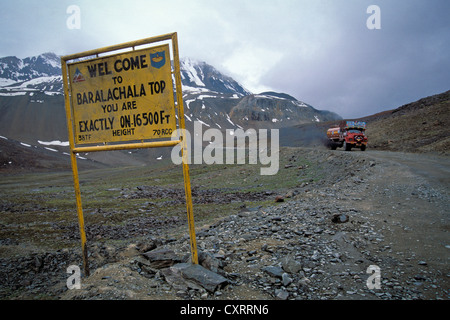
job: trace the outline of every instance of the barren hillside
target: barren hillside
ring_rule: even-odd
[[[394,110],[380,114],[365,118],[368,123],[367,128],[367,134],[369,138],[370,146],[372,148],[394,151],[415,152],[434,152],[444,154],[448,154],[450,147],[450,90],[444,93],[424,98],[417,101],[402,106]]]
[[[367,121],[367,129],[366,133],[369,139],[368,149],[411,152],[448,154],[450,147],[450,90],[443,93],[424,98],[397,108],[354,120]],[[326,140],[326,129],[337,125],[337,121],[327,121],[280,129],[281,144],[285,146],[322,146]]]

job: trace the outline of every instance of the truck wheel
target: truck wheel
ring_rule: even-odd
[[[333,142],[330,142],[330,149],[332,150],[336,150],[337,148],[337,144]]]
[[[366,146],[364,145],[361,146],[361,151],[365,151],[366,150]]]
[[[345,151],[351,151],[351,145],[345,142],[344,142],[343,146]]]

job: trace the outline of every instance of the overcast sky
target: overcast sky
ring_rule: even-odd
[[[268,90],[287,93],[319,109],[333,111],[346,118],[359,117],[394,108],[430,95],[450,90],[450,0],[444,0],[262,0],[206,0],[202,1],[184,0],[128,0],[124,1],[108,0],[0,0],[0,57],[13,55],[22,58],[48,52],[65,55],[177,31],[181,57],[190,57],[209,63],[225,74],[231,76],[249,90],[256,93]],[[69,29],[66,22],[74,16],[66,11],[70,5],[76,5],[80,10],[79,28]],[[367,11],[370,5],[378,5],[379,11]],[[367,21],[371,25],[382,29],[368,29]]]

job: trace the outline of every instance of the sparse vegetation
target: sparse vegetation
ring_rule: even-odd
[[[175,218],[181,226],[185,224],[186,209],[182,167],[174,165],[169,160],[164,163],[158,163],[157,167],[148,166],[113,168],[80,171],[80,182],[82,206],[87,230],[94,225],[103,226],[115,225],[125,227],[130,221],[144,217],[160,218],[164,219]],[[2,194],[0,223],[7,226],[0,231],[1,239],[12,239],[32,246],[35,241],[42,247],[53,248],[59,247],[58,239],[67,239],[67,230],[71,230],[73,246],[78,244],[76,204],[71,170],[60,173],[44,172],[39,174],[27,172],[3,176],[0,188]],[[303,182],[320,179],[320,170],[310,162],[299,158],[288,158],[284,156],[290,150],[283,150],[278,174],[273,176],[259,176],[260,165],[190,165],[190,173],[196,223],[200,225],[206,224],[235,212],[243,205],[250,207],[272,205],[275,196],[284,194],[290,189]],[[138,188],[157,187],[160,191],[158,196],[136,194]],[[177,190],[177,202],[172,198],[169,192],[164,190]],[[209,190],[213,191],[205,195],[201,193]],[[202,199],[196,197],[196,191]],[[220,200],[225,197],[230,201]]]

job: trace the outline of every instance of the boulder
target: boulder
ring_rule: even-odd
[[[162,270],[161,271],[167,281],[177,289],[182,289],[183,286],[195,289],[203,288],[209,292],[213,293],[217,290],[220,289],[228,284],[228,280],[224,277],[203,267],[202,265],[187,263],[179,263]]]
[[[301,270],[302,268],[302,264],[291,257],[285,256],[287,257],[285,257],[281,259],[282,267],[283,270],[289,273],[295,274]]]
[[[177,263],[182,262],[182,258],[175,254],[175,252],[169,249],[165,248],[159,248],[147,252],[142,254],[150,263],[150,266],[154,268],[160,269],[164,268],[169,267]]]
[[[274,277],[279,278],[281,279],[284,272],[282,268],[277,266],[269,266],[262,268],[262,271],[264,271],[269,274],[269,275]]]
[[[347,215],[343,214],[335,214],[332,219],[332,222],[335,223],[345,223],[349,221],[349,217]]]

